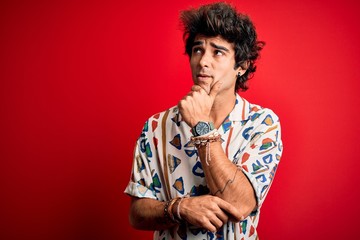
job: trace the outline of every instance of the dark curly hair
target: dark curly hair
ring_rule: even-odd
[[[195,38],[198,34],[210,37],[220,36],[229,42],[234,43],[235,55],[235,63],[234,70],[240,66],[244,69],[247,67],[246,73],[236,79],[235,91],[241,90],[244,91],[248,90],[247,82],[253,75],[256,70],[255,62],[258,58],[259,54],[265,43],[257,40],[257,34],[254,25],[248,16],[236,12],[236,9],[227,3],[220,2],[201,6],[197,9],[192,8],[181,12],[180,18],[184,32],[183,36],[185,43],[185,53],[191,58],[193,43]]]

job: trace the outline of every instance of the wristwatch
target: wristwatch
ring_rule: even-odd
[[[199,121],[191,130],[193,134],[195,137],[199,136],[204,135],[214,130],[214,126],[212,122],[207,122]]]

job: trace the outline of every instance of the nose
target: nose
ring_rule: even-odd
[[[208,53],[207,52],[203,52],[205,53],[201,56],[199,63],[201,67],[209,67],[209,65],[211,61],[211,59]]]

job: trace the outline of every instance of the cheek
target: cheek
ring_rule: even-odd
[[[235,70],[235,63],[233,62],[229,62],[228,65],[228,72],[231,76],[232,75],[236,76],[237,72],[238,72],[236,68]]]
[[[190,67],[192,72],[194,72],[194,70],[195,70],[197,65],[195,61],[192,59],[190,61]]]
[[[234,69],[233,65],[230,64],[232,63],[227,63],[225,64],[221,64],[223,65],[219,66],[219,71],[223,72],[224,75],[228,76],[235,75],[236,73],[235,69]]]

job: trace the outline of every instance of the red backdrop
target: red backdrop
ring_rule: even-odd
[[[178,16],[180,10],[208,1],[158,1],[4,1],[0,3],[0,138],[0,239],[150,239],[153,233],[133,230],[128,223],[129,198],[122,193],[129,179],[134,144],[146,119],[151,115],[175,104],[190,89],[191,80],[187,57],[183,53],[182,34],[179,27]],[[358,236],[356,222],[360,212],[358,178],[360,162],[356,152],[360,129],[356,122],[360,119],[358,92],[360,88],[359,59],[360,48],[359,5],[356,1],[345,0],[337,1],[284,0],[280,1],[235,1],[237,8],[250,15],[256,24],[260,39],[267,42],[249,91],[242,95],[250,101],[273,109],[282,119],[284,154],[271,190],[263,207],[259,228],[260,239],[346,239]]]

